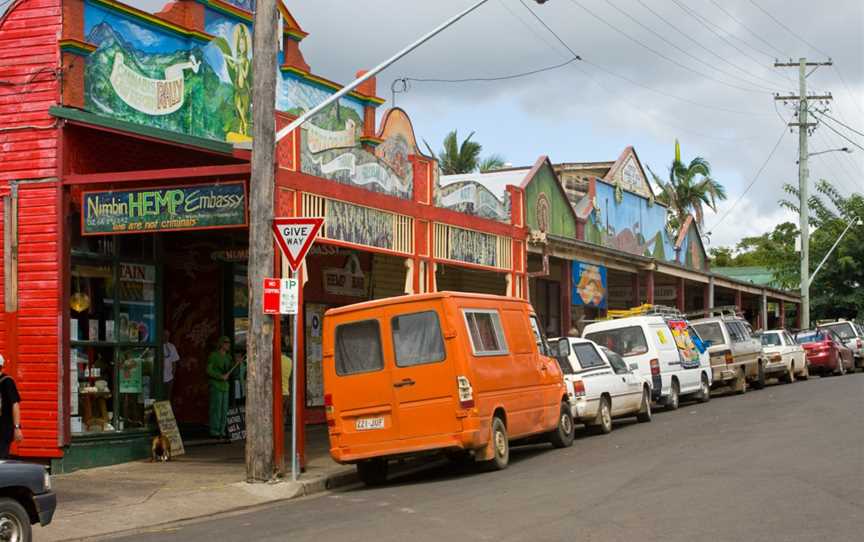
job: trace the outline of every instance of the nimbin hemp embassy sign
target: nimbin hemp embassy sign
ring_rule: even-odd
[[[247,226],[247,195],[244,181],[223,184],[107,191],[84,192],[82,196],[82,235],[96,235],[235,227]]]

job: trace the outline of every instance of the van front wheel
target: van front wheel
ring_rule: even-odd
[[[493,449],[493,458],[484,462],[484,469],[492,471],[506,469],[509,463],[509,439],[507,433],[506,427],[502,419],[497,416],[493,418],[490,437],[490,444]]]
[[[562,401],[560,409],[557,428],[549,434],[549,440],[554,447],[559,448],[564,448],[569,447],[573,444],[574,438],[574,424],[569,406]]]
[[[386,482],[388,473],[388,463],[386,459],[382,458],[376,458],[358,463],[357,468],[358,476],[363,483],[368,486],[378,486],[382,485]]]

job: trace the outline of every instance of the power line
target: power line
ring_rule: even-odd
[[[712,232],[716,229],[735,208],[754,185],[764,170],[779,147],[786,133],[786,126],[784,126],[778,139],[767,158],[761,166],[752,180],[743,192],[712,228],[707,231],[706,235],[710,236]]]
[[[864,150],[864,146],[862,146],[837,130],[827,122],[826,123],[825,117],[822,116],[820,111],[815,109],[810,111],[820,118],[822,124],[828,128],[833,132],[845,140],[859,148],[859,149]]]
[[[755,112],[731,109],[702,103],[675,94],[660,90],[644,84],[632,78],[609,69],[582,56],[582,61],[600,71],[656,94],[702,108],[728,113],[752,116],[761,116],[767,113]],[[555,40],[574,56],[578,56],[572,48],[537,14],[523,0],[519,1],[536,21],[540,23]],[[577,65],[576,66],[581,72],[607,91],[610,90],[597,81]],[[534,34],[534,29],[511,11],[510,13],[519,20]],[[541,35],[537,37],[554,49]]]
[[[852,102],[858,110],[860,112],[864,115],[864,111],[861,107],[858,100],[855,99],[855,95],[853,94],[839,70],[836,65],[832,65],[833,70],[836,74],[842,85],[849,96]]]
[[[787,56],[779,49],[766,40],[758,33],[749,28],[745,23],[728,11],[719,3],[715,0],[709,0],[712,4],[756,38],[779,54],[779,56]]]
[[[813,50],[825,57],[830,57],[832,56],[823,51],[805,39],[798,33],[794,31],[773,15],[768,11],[753,0],[749,0],[754,6],[771,19],[778,25],[784,29],[790,34]]]
[[[508,75],[488,77],[479,77],[455,79],[420,78],[410,77],[406,77],[398,79],[404,81],[432,83],[457,83],[480,82],[488,82],[508,80],[520,78],[558,69],[569,65],[574,62],[582,60],[578,57],[574,57],[564,62],[557,64],[533,70]]]
[[[820,114],[830,119],[858,135],[864,137],[864,133],[860,132],[857,130],[838,120],[827,113],[827,111],[821,110],[815,110]]]
[[[687,71],[714,81],[731,88],[751,93],[763,94],[765,90],[743,87],[717,78],[693,68],[674,59],[620,29],[595,13],[577,0],[569,0],[570,2],[579,7],[593,17],[614,31],[618,33],[659,57]]]
[[[730,73],[713,66],[704,60],[681,48],[681,47],[639,20],[615,4],[610,0],[603,0],[611,7],[630,20],[679,52],[701,64],[707,67],[734,79],[740,80],[746,84],[757,86],[766,90],[772,90],[772,87],[765,87],[762,83],[758,83],[745,79],[741,76]],[[748,74],[748,76],[765,81],[769,84],[776,86],[775,82],[761,77],[754,74]]]

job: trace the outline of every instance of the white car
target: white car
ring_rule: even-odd
[[[712,382],[712,374],[709,355],[697,349],[694,339],[699,336],[682,318],[669,318],[657,315],[627,317],[591,323],[584,328],[583,337],[608,348],[621,356],[629,363],[636,363],[639,371],[650,383],[653,399],[665,405],[667,409],[673,410],[678,408],[681,396],[693,395],[701,402],[709,401]]]
[[[765,360],[764,371],[766,377],[776,377],[785,383],[795,382],[796,377],[806,380],[809,376],[809,371],[805,349],[793,339],[789,333],[784,330],[770,330],[758,334],[761,340]]]
[[[612,418],[635,416],[639,422],[650,422],[652,415],[649,383],[640,373],[635,362],[629,365],[616,353],[598,346],[590,340],[575,338],[553,339],[553,350],[557,350],[557,357],[562,369],[568,390],[573,396],[571,403],[571,411],[574,421],[594,428],[603,433],[609,433],[612,429]]]

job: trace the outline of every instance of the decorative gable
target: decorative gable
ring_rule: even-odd
[[[604,180],[618,186],[623,190],[651,199],[654,197],[653,191],[648,181],[643,168],[633,148],[627,147],[604,178]]]
[[[552,166],[547,157],[541,156],[526,177],[522,185],[525,195],[526,205],[525,209],[526,221],[530,231],[542,234],[548,234],[575,239],[577,230],[577,219],[565,192]]]

